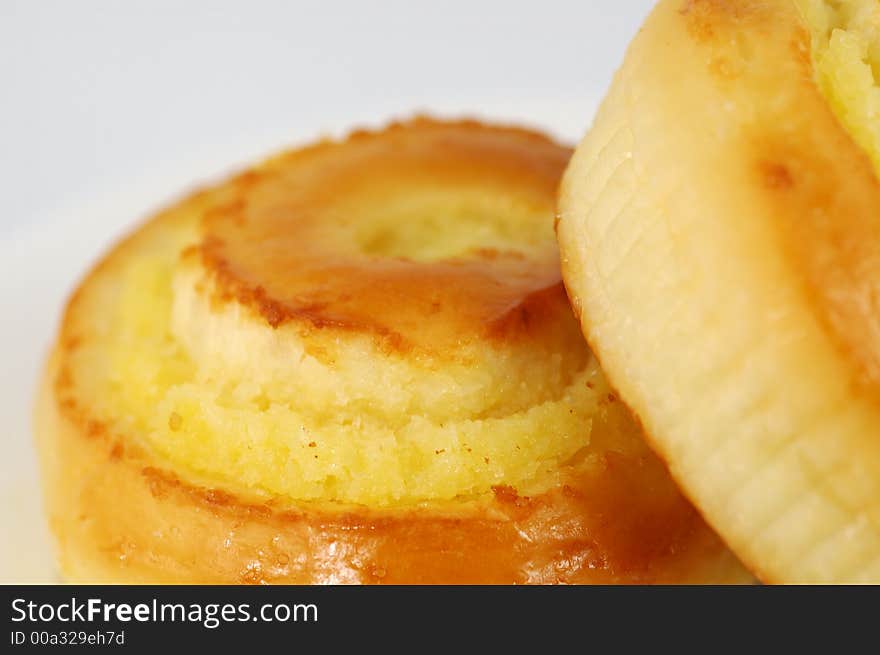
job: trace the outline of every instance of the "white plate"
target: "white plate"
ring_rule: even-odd
[[[288,4],[216,2],[209,5],[173,3],[51,3],[54,21],[46,22],[46,2],[20,3],[0,17],[0,79],[7,83],[0,109],[0,159],[2,206],[0,217],[0,351],[3,375],[0,379],[0,421],[6,436],[0,464],[0,582],[57,582],[43,519],[30,435],[30,412],[38,371],[53,334],[63,302],[91,261],[134,222],[193,187],[282,147],[429,109],[440,116],[466,115],[527,123],[573,141],[583,133],[626,43],[650,5],[650,0],[616,3],[545,2],[522,9],[505,2],[466,3],[468,14],[445,3],[413,8],[414,3],[393,3],[377,15],[363,3]]]

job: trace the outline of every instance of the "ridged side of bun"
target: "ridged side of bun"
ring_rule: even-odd
[[[613,385],[641,420],[648,438],[690,498],[751,569],[767,582],[863,582],[880,580],[880,253],[880,187],[869,147],[876,124],[852,127],[876,96],[858,75],[871,75],[870,59],[831,64],[843,51],[833,44],[853,38],[876,55],[877,3],[795,3],[788,0],[663,0],[636,37],[589,134],[578,147],[562,183],[558,229],[564,278],[586,336]],[[815,11],[826,9],[837,24],[819,28]],[[858,20],[844,17],[863,9],[872,11]]]

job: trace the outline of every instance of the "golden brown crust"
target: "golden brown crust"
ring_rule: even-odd
[[[447,344],[459,345],[463,333],[487,339],[499,335],[511,340],[518,332],[543,328],[542,316],[552,321],[566,303],[554,250],[527,257],[520,251],[479,250],[457,260],[417,261],[403,258],[373,257],[323,235],[324,223],[345,221],[339,198],[368,192],[372,198],[404,188],[429,189],[440,181],[465,187],[477,180],[484,189],[523,190],[523,202],[539,205],[554,197],[558,182],[572,151],[536,133],[516,128],[489,128],[476,122],[439,122],[421,118],[377,132],[358,132],[342,142],[327,142],[278,158],[274,167],[253,171],[237,180],[238,191],[229,202],[206,217],[205,236],[201,249],[205,267],[215,273],[220,292],[256,309],[273,328],[292,321],[308,329],[330,329],[369,334],[395,350],[418,348],[441,356]],[[553,302],[556,311],[541,311]]]
[[[571,467],[564,482],[537,497],[522,497],[511,487],[497,487],[489,497],[385,510],[314,503],[244,502],[224,490],[183,482],[130,441],[123,441],[68,408],[59,406],[51,385],[61,354],[52,357],[37,409],[37,428],[51,528],[56,538],[61,569],[69,581],[149,583],[436,584],[749,582],[750,577],[669,481],[664,468],[652,457],[607,453],[596,469]]]

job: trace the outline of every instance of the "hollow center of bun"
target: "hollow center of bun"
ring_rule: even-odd
[[[207,215],[203,223],[202,262],[218,294],[234,297],[238,303],[262,315],[271,327],[286,325],[346,335],[365,334],[394,350],[435,355],[454,350],[464,341],[534,339],[557,322],[557,314],[567,310],[552,225],[557,184],[571,151],[529,133],[423,124],[417,129],[393,128],[380,136],[360,134],[344,143],[327,143],[297,152],[245,177],[229,202]]]
[[[880,61],[880,4],[875,0],[795,0],[812,32],[812,55],[818,83],[837,116],[855,140],[870,157],[876,171],[880,173]]]
[[[476,188],[459,190],[452,195],[441,188],[425,187],[402,189],[383,198],[346,197],[345,205],[335,210],[343,213],[360,212],[360,221],[353,228],[353,236],[360,250],[368,256],[425,262],[500,254],[526,256],[536,251],[536,245],[546,247],[552,236],[551,225],[546,221],[547,207],[533,204],[510,193],[499,193]]]
[[[279,157],[221,187],[189,218],[190,237],[157,237],[155,252],[140,252],[127,265],[111,337],[112,388],[97,393],[177,468],[241,493],[384,506],[479,495],[500,484],[526,490],[554,483],[562,466],[589,445],[591,420],[608,389],[583,339],[562,287],[552,228],[555,189],[570,152],[535,133],[470,124],[414,121],[379,133],[359,134],[342,143],[326,143]]]

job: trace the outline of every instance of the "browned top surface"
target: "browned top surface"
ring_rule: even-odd
[[[472,122],[442,123],[420,119],[376,133],[359,132],[342,143],[328,142],[287,154],[235,180],[236,199],[207,215],[204,225],[203,260],[215,276],[225,295],[255,308],[274,327],[292,321],[307,329],[331,328],[372,334],[394,348],[424,347],[436,350],[464,339],[511,335],[544,326],[543,319],[558,321],[558,311],[568,311],[555,246],[551,240],[524,256],[523,252],[486,250],[429,262],[372,255],[358,250],[345,236],[361,219],[357,203],[380,203],[397,189],[481,189],[509,195],[546,211],[536,212],[551,226],[557,185],[571,152],[540,135],[519,129],[491,128]]]

